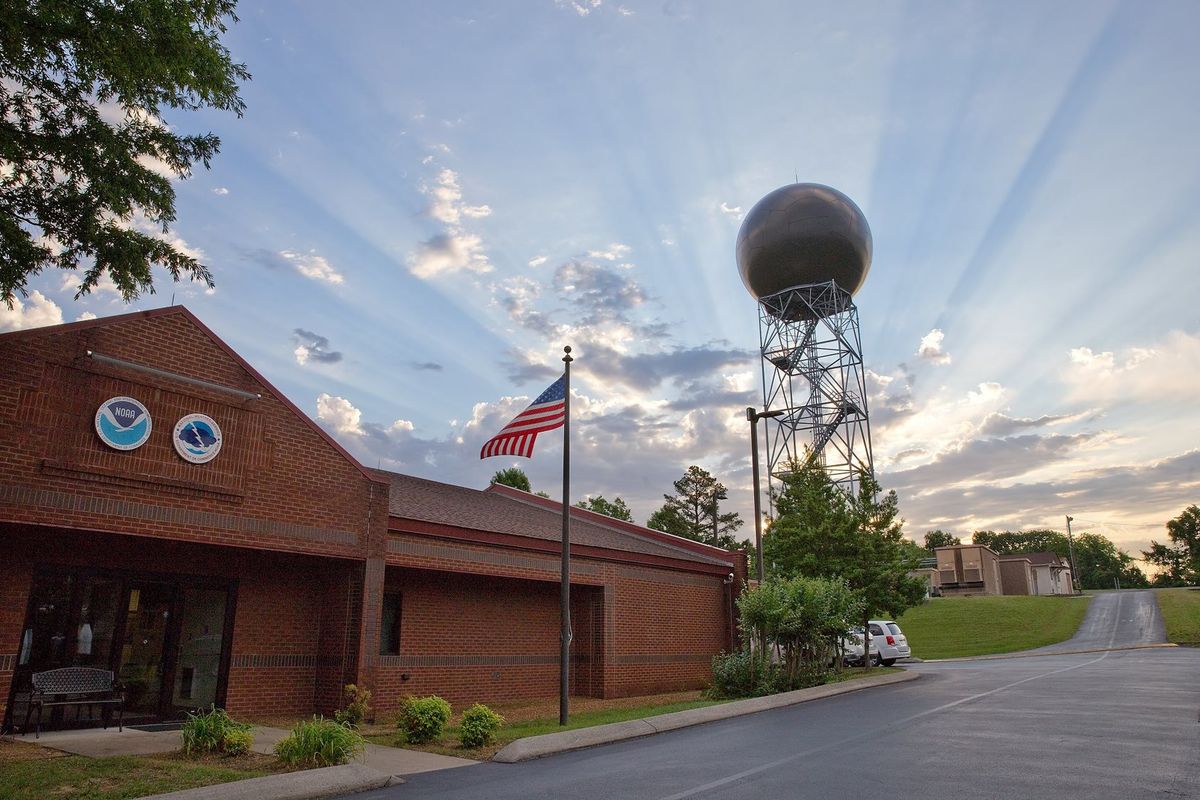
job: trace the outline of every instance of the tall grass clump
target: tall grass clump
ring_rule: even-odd
[[[190,755],[219,754],[235,756],[249,752],[253,743],[253,738],[250,725],[233,720],[224,709],[219,709],[214,706],[207,712],[189,713],[181,729],[184,754]]]
[[[321,767],[345,764],[365,750],[365,740],[358,732],[349,727],[321,717],[315,717],[309,721],[303,721],[294,726],[289,736],[280,741],[275,747],[275,754],[282,761],[292,766]]]

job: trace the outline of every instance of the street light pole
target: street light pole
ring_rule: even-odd
[[[762,547],[762,521],[760,495],[760,487],[757,430],[758,419],[779,417],[786,412],[782,409],[758,413],[754,407],[746,407],[746,418],[751,424],[751,444],[754,506],[756,555],[757,562],[756,567],[757,580],[761,583],[764,579],[764,567]]]
[[[1073,520],[1072,516],[1067,515],[1066,520],[1068,531],[1069,552],[1071,565],[1072,575],[1073,592],[1078,593],[1080,584],[1076,571],[1071,524]]]

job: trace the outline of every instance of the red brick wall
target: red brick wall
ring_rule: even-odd
[[[343,683],[356,680],[353,647],[344,664],[342,644],[349,638],[357,647],[357,618],[344,610],[358,602],[360,590],[354,582],[362,567],[354,562],[118,536],[0,524],[0,563],[4,564],[5,580],[0,583],[0,657],[18,652],[34,565],[78,566],[127,571],[211,576],[236,580],[236,604],[226,705],[232,715],[306,715],[316,710],[332,712]],[[0,702],[8,702],[12,670],[0,672]],[[319,669],[326,679],[318,683]]]
[[[26,331],[0,336],[0,361],[7,371],[0,393],[0,520],[93,529],[202,542],[359,557],[366,543],[372,492],[387,493],[282,401],[180,309],[154,315],[134,314],[101,325]],[[115,395],[133,396],[149,408],[154,423],[150,440],[138,450],[122,452],[104,446],[94,431],[94,415],[101,402]],[[207,465],[188,464],[175,453],[171,440],[175,420],[192,411],[207,414],[220,424],[224,437],[221,453]],[[87,357],[88,351],[262,395],[261,399],[251,399],[165,377],[102,363]],[[382,535],[387,523],[376,516],[372,535]]]

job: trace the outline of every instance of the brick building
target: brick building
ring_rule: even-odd
[[[404,695],[436,692],[456,703],[557,695],[560,505],[504,486],[480,491],[364,468],[182,306],[0,335],[0,565],[0,717],[20,723],[22,696],[33,672],[72,664],[113,669],[126,687],[128,715],[147,720],[178,718],[184,710],[216,704],[236,715],[304,714],[335,709],[344,683],[373,687],[377,710],[392,711]],[[575,509],[572,513],[572,687],[575,694],[608,697],[698,687],[709,678],[710,656],[731,646],[733,600],[747,573],[744,556]]]

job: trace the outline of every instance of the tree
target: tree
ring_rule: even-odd
[[[578,502],[576,506],[582,508],[617,519],[630,522],[634,521],[627,505],[619,496],[610,502],[600,495],[594,497],[590,496]]]
[[[804,576],[841,579],[864,600],[862,626],[869,631],[867,623],[872,614],[885,614],[894,617],[924,599],[924,582],[908,574],[918,566],[922,550],[903,535],[896,494],[893,490],[880,497],[881,489],[872,476],[861,474],[857,496],[849,496],[837,487],[818,464],[798,465],[784,480],[784,486],[775,499],[776,518],[764,543],[764,556],[773,573],[782,577]]]
[[[489,483],[494,484],[500,484],[521,490],[527,492],[531,492],[531,485],[527,476],[521,468],[517,467],[510,467],[496,472]]]
[[[693,464],[682,477],[673,483],[676,494],[664,496],[665,502],[662,508],[652,514],[647,524],[648,527],[728,549],[742,548],[744,544],[733,537],[732,533],[744,523],[737,512],[719,514],[719,501],[727,498],[727,489],[708,472]]]
[[[1185,509],[1180,515],[1166,523],[1170,545],[1152,541],[1150,550],[1142,552],[1146,561],[1161,569],[1154,582],[1156,586],[1182,586],[1200,583],[1200,507],[1193,504]]]
[[[1048,529],[1034,529],[1026,531],[1004,531],[999,533],[991,531],[976,531],[972,538],[973,543],[987,546],[1000,555],[1051,551],[1064,558],[1069,557],[1070,548],[1066,534]]]
[[[1118,549],[1113,542],[1099,534],[1086,532],[1074,537],[1075,567],[1078,572],[1077,578],[1082,589],[1103,589],[1112,588],[1118,583],[1123,588],[1144,588],[1150,585],[1145,575],[1134,563],[1134,559],[1127,553]]]
[[[961,544],[960,538],[944,531],[937,529],[926,533],[924,539],[924,549],[933,554],[936,549],[940,547],[944,547],[955,546]]]
[[[161,116],[161,110],[213,108],[243,115],[244,103],[238,93],[239,83],[251,78],[244,64],[234,63],[219,38],[235,18],[236,0],[148,0],[53,2],[10,0],[0,5],[0,199],[0,297],[11,306],[17,293],[24,294],[28,277],[48,267],[85,270],[76,297],[86,294],[107,274],[126,301],[153,290],[152,265],[162,266],[178,281],[183,274],[212,286],[209,269],[153,233],[166,233],[175,218],[175,195],[170,178],[155,171],[153,164],[176,178],[187,178],[197,163],[207,168],[221,145],[214,133],[177,135]]]

